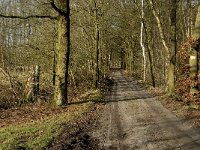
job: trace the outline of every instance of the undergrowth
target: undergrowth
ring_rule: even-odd
[[[191,50],[192,49],[198,49],[197,51],[199,50],[200,40],[192,39],[194,38],[189,38],[186,42],[182,44],[180,49],[178,53],[178,56],[179,60],[177,70],[176,70],[178,78],[176,83],[176,94],[175,96],[176,100],[181,101],[189,105],[191,104],[195,104],[200,105],[200,93],[198,87],[199,88],[200,83],[199,76],[200,78],[200,73],[196,76],[198,77],[194,76],[194,77],[190,75],[190,70],[189,61]],[[194,94],[192,94],[190,93],[190,89],[191,87],[195,87],[198,91]]]

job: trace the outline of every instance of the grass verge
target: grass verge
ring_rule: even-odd
[[[65,108],[63,108],[67,110],[65,112],[39,120],[28,123],[25,123],[17,125],[14,124],[0,128],[0,149],[4,150],[17,149],[45,149],[45,148],[51,140],[59,135],[60,135],[63,125],[74,121],[81,117],[82,114],[90,110],[90,109],[93,105],[93,103],[88,102],[90,103],[86,103],[78,105],[72,105]]]

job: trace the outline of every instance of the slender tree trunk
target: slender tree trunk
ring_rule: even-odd
[[[162,26],[161,21],[157,13],[153,3],[153,0],[148,0],[149,2],[149,4],[152,10],[154,16],[157,22],[157,24],[160,36],[161,40],[162,43],[165,49],[166,54],[169,55],[169,49],[167,45],[165,40]]]
[[[126,69],[125,62],[125,53],[123,49],[121,49],[121,69],[125,69],[124,70]]]
[[[41,103],[41,100],[39,99],[40,89],[40,66],[39,65],[35,65],[33,68],[33,73],[34,71],[33,77],[34,75],[33,79],[34,83],[33,90],[33,101],[36,102]]]
[[[193,37],[197,39],[199,39],[200,37],[200,5],[198,8],[198,12],[196,17],[195,28],[193,32]]]
[[[53,45],[53,67],[52,65],[53,69],[52,67],[53,71],[52,70],[53,74],[52,82],[53,86],[55,86],[56,72],[56,41],[55,43],[56,39],[56,36],[52,37],[54,38],[53,42],[54,40],[52,47]],[[54,28],[56,32],[56,28],[54,26]]]
[[[54,48],[53,53],[53,79],[52,80],[53,86],[55,86],[56,72],[56,52],[54,44],[53,45]]]
[[[171,46],[172,44],[171,51],[171,55],[170,62],[168,70],[168,94],[170,95],[174,95],[175,89],[175,65],[176,61],[177,45],[177,36],[176,38],[177,33],[176,18],[177,2],[176,0],[172,0],[171,3],[172,7],[171,14]]]
[[[143,21],[144,17],[144,9],[143,11],[144,7],[143,9],[144,5],[144,0],[142,0],[141,4],[142,2],[141,13],[141,24],[140,39],[140,44],[142,49],[143,61],[143,80],[145,83],[146,79],[146,57],[145,48],[143,42],[143,33],[144,25]]]
[[[187,19],[187,36],[190,37],[191,37],[192,33],[192,1],[191,0],[187,0],[187,8],[188,12]]]
[[[71,27],[70,22],[71,24],[70,15],[70,0],[66,0],[67,4],[67,5],[66,9],[67,7],[66,19],[67,23],[66,27],[67,31],[66,32],[66,41],[67,45],[66,50],[67,48],[66,57],[66,64],[65,79],[65,91],[66,91],[65,95],[66,99],[65,104],[69,103],[68,102],[68,86],[69,74],[70,60],[71,44]]]
[[[98,19],[98,14],[97,3],[95,2],[93,3],[95,4],[94,17],[95,30],[94,33],[95,31],[94,36],[94,45],[96,57],[95,58],[95,68],[94,79],[93,83],[94,81],[94,88],[97,88],[98,87],[99,79],[100,78],[99,75],[99,27],[98,22],[99,24]]]
[[[155,87],[156,85],[155,80],[154,69],[153,64],[151,51],[150,42],[149,36],[147,30],[147,28],[145,24],[144,19],[143,21],[145,34],[147,39],[147,50],[149,58],[150,68],[150,72],[151,76],[152,86]]]

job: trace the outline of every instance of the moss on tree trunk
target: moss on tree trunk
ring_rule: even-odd
[[[70,7],[69,0],[56,0],[52,5],[59,14],[58,21],[58,31],[56,47],[55,58],[55,77],[54,96],[54,104],[58,106],[67,104],[68,102],[67,96],[68,94],[67,88],[68,86],[68,76],[70,52]]]
[[[66,49],[67,45],[66,38],[66,20],[65,16],[61,16],[60,14],[58,22],[58,37],[56,45],[56,74],[55,79],[54,96],[54,101],[56,105],[60,105],[64,104],[66,100],[65,89],[66,89],[65,85],[65,81],[66,63]]]

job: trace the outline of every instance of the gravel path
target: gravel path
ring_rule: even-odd
[[[174,114],[162,106],[162,104],[155,98],[151,96],[135,82],[129,79],[123,77],[120,71],[113,71],[110,76],[113,81],[113,85],[110,92],[106,98],[107,103],[104,112],[100,118],[98,127],[91,133],[93,137],[98,139],[101,143],[99,145],[100,149],[111,150],[177,150],[181,149],[186,150],[200,150],[200,129],[195,129],[187,122],[182,119],[177,118]]]

